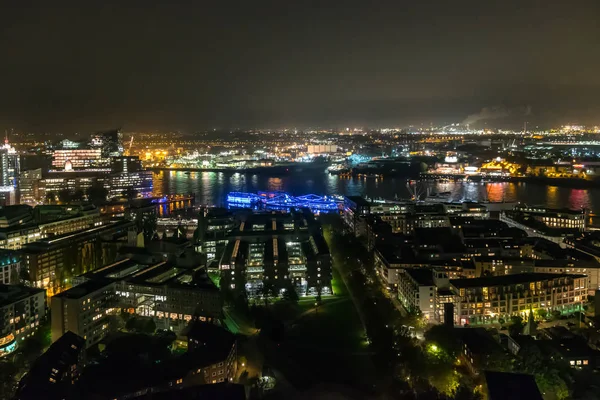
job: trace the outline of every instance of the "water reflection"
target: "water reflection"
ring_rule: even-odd
[[[588,190],[576,189],[571,189],[568,206],[570,208],[576,209],[583,208],[590,209],[591,207],[589,195]]]
[[[385,178],[385,180],[377,180],[373,178],[342,178],[324,173],[307,172],[277,177],[256,174],[252,175],[208,172],[194,172],[187,174],[181,171],[161,172],[154,173],[154,195],[161,195],[172,193],[195,193],[197,197],[196,204],[224,204],[226,194],[230,191],[245,191],[249,192],[266,191],[286,191],[296,195],[311,193],[320,194],[366,195],[370,197],[391,199],[395,198],[408,199],[410,196],[406,187],[406,179],[398,178]],[[428,188],[431,193],[450,192],[452,200],[467,200],[480,201],[487,199],[491,201],[519,201],[531,204],[545,205],[557,208],[562,207],[579,208],[583,207],[594,210],[600,210],[600,189],[581,190],[530,183],[497,183],[427,182],[421,184],[424,189]]]

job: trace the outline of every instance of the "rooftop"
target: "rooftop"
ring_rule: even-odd
[[[41,292],[45,292],[45,290],[40,288],[36,288],[20,285],[0,285],[0,306],[11,304],[24,299]]]
[[[542,396],[533,375],[513,373],[485,371],[484,373],[487,385],[488,400],[503,400],[507,399],[516,400],[543,400]]]
[[[574,279],[586,277],[586,275],[572,275],[548,273],[523,273],[521,274],[516,274],[465,279],[456,279],[450,280],[451,284],[458,288],[480,287],[501,286],[516,284],[520,284],[550,280],[560,278],[567,278]]]
[[[88,295],[104,288],[114,282],[107,279],[99,279],[97,280],[89,280],[60,293],[57,294],[53,297],[57,297],[69,299],[79,299]]]
[[[422,268],[408,268],[404,271],[409,275],[421,286],[434,286],[433,275],[432,271],[430,269]]]
[[[43,239],[27,244],[23,247],[23,251],[32,253],[39,252],[46,252],[50,247],[55,246],[68,245],[75,240],[87,238],[108,233],[114,230],[124,229],[134,225],[133,221],[119,221],[117,222],[87,229],[85,229],[74,232]]]

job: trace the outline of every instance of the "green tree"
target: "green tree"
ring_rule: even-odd
[[[547,310],[545,309],[540,308],[535,311],[536,316],[540,319],[544,320],[547,318],[548,314]]]
[[[449,359],[453,360],[457,358],[461,351],[460,343],[456,335],[454,328],[443,325],[435,325],[426,331],[424,335],[426,340],[436,345],[444,351],[448,355]]]
[[[569,398],[569,389],[563,377],[570,373],[569,367],[543,354],[537,345],[533,344],[528,346],[524,346],[519,353],[519,355],[515,369],[520,372],[534,375],[539,388],[543,393],[550,394],[549,398],[561,400]]]
[[[422,314],[421,310],[417,309],[413,310],[410,310],[407,314],[405,318],[405,323],[406,325],[414,327],[416,329],[421,329],[425,327],[426,323]]]
[[[270,297],[272,296],[275,289],[273,283],[268,281],[264,281],[260,293],[263,299],[266,308],[268,306]]]

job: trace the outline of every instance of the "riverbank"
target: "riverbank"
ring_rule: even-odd
[[[153,172],[171,171],[180,172],[209,172],[228,173],[232,174],[236,173],[247,174],[258,174],[281,175],[285,175],[302,172],[313,171],[325,171],[328,165],[327,163],[291,163],[289,164],[247,168],[192,168],[152,167],[147,169]]]
[[[533,183],[543,185],[579,189],[597,188],[600,187],[600,179],[565,178],[536,177],[532,176],[512,177],[486,177],[460,174],[456,175],[423,174],[422,173],[418,179],[430,181],[445,181],[449,180],[456,181],[464,181],[478,183],[480,182],[485,183],[510,182],[515,183]]]

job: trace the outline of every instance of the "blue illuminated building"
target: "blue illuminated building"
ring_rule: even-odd
[[[338,213],[343,207],[343,198],[336,196],[319,196],[314,194],[310,194],[299,196],[293,196],[284,192],[258,192],[258,194],[241,192],[230,192],[227,196],[228,208],[249,208],[257,210],[278,211],[290,211],[295,209],[306,208],[310,209],[314,214],[323,213]]]

